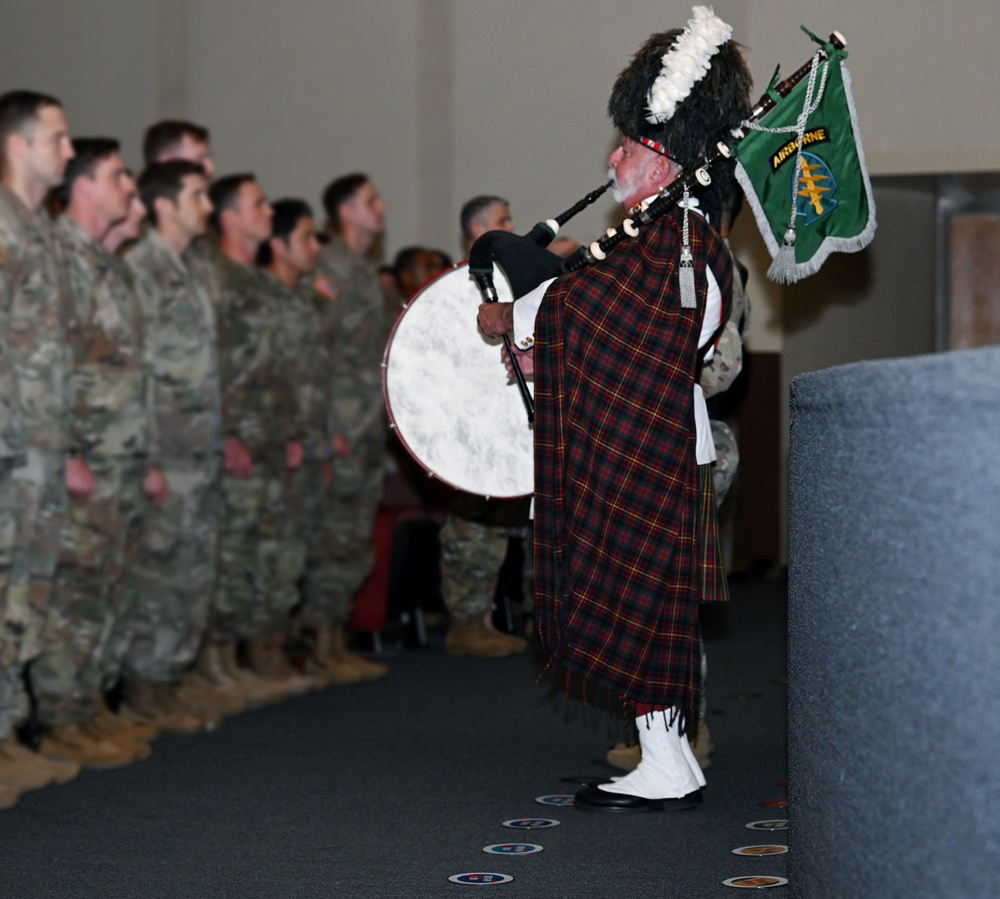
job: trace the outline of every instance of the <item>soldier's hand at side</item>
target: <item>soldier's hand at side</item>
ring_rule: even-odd
[[[66,488],[71,497],[84,500],[88,499],[96,492],[97,486],[96,480],[86,461],[82,457],[72,456],[65,459],[64,476]]]
[[[253,471],[252,459],[248,450],[241,441],[233,437],[226,437],[224,444],[224,464],[225,472],[234,478],[248,478]]]
[[[338,434],[332,438],[332,450],[335,457],[342,459],[347,458],[350,454],[350,444],[345,436]]]
[[[293,471],[297,470],[302,464],[304,457],[304,451],[302,443],[299,441],[286,442],[286,469]]]
[[[158,505],[163,505],[167,499],[169,491],[168,482],[162,471],[158,468],[154,467],[149,470],[143,482],[143,489],[147,497],[153,502]]]
[[[515,350],[515,357],[523,374],[526,378],[534,375],[533,358],[533,348],[526,351]],[[505,346],[501,350],[501,355],[507,369],[509,382],[515,380],[514,369],[513,364]]]
[[[491,337],[499,337],[508,332],[513,330],[514,325],[513,318],[513,303],[494,302],[480,304],[477,319],[480,328],[485,335]]]

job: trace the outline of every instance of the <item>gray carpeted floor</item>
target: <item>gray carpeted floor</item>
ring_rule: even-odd
[[[157,740],[150,760],[117,771],[89,772],[65,787],[29,794],[12,810],[0,813],[0,897],[441,897],[493,890],[526,897],[705,897],[734,895],[721,881],[749,874],[785,875],[785,857],[745,858],[731,854],[738,846],[785,842],[784,833],[746,830],[750,821],[786,817],[786,809],[759,807],[758,802],[786,796],[776,782],[785,778],[785,584],[736,583],[732,607],[705,622],[709,665],[709,723],[716,748],[702,807],[682,814],[602,815],[540,806],[535,796],[574,791],[561,777],[613,773],[597,761],[621,734],[605,715],[567,701],[536,681],[533,659],[481,660],[451,658],[436,648],[401,651],[389,658],[391,677],[365,687],[336,689],[230,719],[214,734]],[[510,884],[479,888],[448,883],[449,875],[473,870],[514,875]],[[484,845],[528,841],[545,847],[539,854],[514,858],[485,855]],[[522,832],[501,827],[503,820],[525,817],[555,817],[560,827]]]

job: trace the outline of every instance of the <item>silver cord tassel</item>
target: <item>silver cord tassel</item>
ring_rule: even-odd
[[[681,300],[681,308],[695,309],[697,306],[693,262],[689,239],[689,210],[688,206],[689,194],[686,183],[682,201],[683,213],[682,246],[679,277]]]

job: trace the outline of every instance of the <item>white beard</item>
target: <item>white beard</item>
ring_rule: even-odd
[[[624,204],[627,198],[634,196],[638,189],[642,181],[643,175],[642,171],[634,171],[631,176],[623,182],[619,181],[616,171],[613,167],[609,167],[608,173],[608,177],[612,182],[612,196],[616,202]]]
[[[624,203],[624,194],[621,186],[618,181],[616,172],[614,168],[609,165],[608,173],[608,177],[612,182],[612,195],[614,200],[619,203]]]

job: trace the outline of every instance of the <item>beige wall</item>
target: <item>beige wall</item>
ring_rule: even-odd
[[[336,175],[359,170],[369,173],[387,198],[392,242],[416,241],[416,121],[417,115],[416,0],[369,0],[364,4],[331,4],[322,0],[295,0],[281,3],[265,0],[198,0],[190,5],[188,28],[189,116],[210,125],[219,173],[254,170],[270,196],[297,195],[318,203],[322,186]]]
[[[16,88],[29,88],[56,95],[64,102],[72,131],[81,136],[115,136],[122,140],[126,158],[137,164],[142,129],[149,117],[154,78],[150,52],[153,40],[154,0],[88,0],[79,3],[62,0],[34,0],[30,2],[0,1],[0,91]]]

